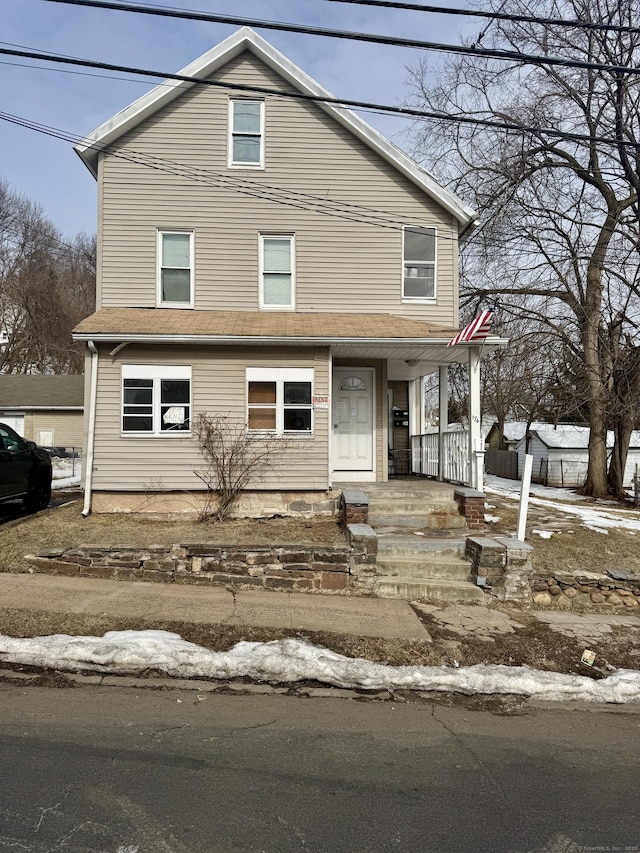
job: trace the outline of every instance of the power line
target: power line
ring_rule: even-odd
[[[95,149],[132,163],[166,173],[191,182],[201,183],[210,186],[216,186],[251,197],[306,211],[313,209],[323,215],[335,216],[350,221],[400,231],[407,225],[406,215],[336,200],[332,201],[309,194],[267,185],[242,178],[187,166],[159,157],[155,157],[133,150],[125,153],[115,147],[94,145]],[[27,129],[72,143],[80,141],[79,135],[18,116],[0,112],[0,119]],[[486,250],[486,242],[479,244],[473,241],[482,237],[482,226],[466,242],[467,249]],[[513,249],[510,240],[499,240],[494,236],[489,239],[488,244],[496,248]],[[518,256],[529,255],[539,257],[539,251],[518,247]],[[437,242],[450,242],[457,239],[438,233]],[[62,243],[70,248],[75,247]]]
[[[184,10],[169,9],[164,7],[136,5],[128,3],[116,3],[109,0],[44,0],[50,2],[85,7],[152,15],[156,16],[205,22],[257,27],[259,28],[356,41],[464,55],[469,55],[528,64],[570,67],[582,69],[607,71],[616,74],[628,73],[633,74],[640,74],[640,68],[591,62],[584,60],[568,60],[558,57],[527,54],[516,51],[461,45],[454,45],[411,39],[293,24],[257,19]]]
[[[614,146],[622,146],[640,150],[640,142],[625,141],[535,126],[503,121],[428,111],[361,101],[313,95],[299,92],[290,92],[253,85],[225,82],[182,74],[163,72],[89,60],[54,55],[47,53],[0,48],[0,54],[57,63],[87,67],[153,78],[168,79],[226,89],[260,94],[343,107],[382,112],[412,118],[452,121],[473,126],[480,126],[538,136],[546,136],[570,141],[596,143]],[[629,70],[640,75],[640,68]]]
[[[399,2],[392,0],[324,0],[328,2],[405,10],[456,16],[473,17],[524,23],[531,23],[549,26],[600,31],[608,31],[633,34],[640,34],[640,27],[605,23],[575,19],[564,19],[512,14],[494,11],[484,11],[465,8],[432,6],[415,3]]]

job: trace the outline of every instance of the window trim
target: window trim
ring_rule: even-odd
[[[265,166],[265,99],[248,97],[230,97],[228,111],[228,167],[234,169],[243,169],[264,170]],[[234,133],[234,104],[243,102],[248,102],[260,104],[260,134]],[[260,158],[258,163],[243,161],[235,161],[233,158],[233,141],[235,135],[244,135],[259,136],[260,140]]]
[[[403,226],[402,232],[401,287],[402,301],[410,303],[433,304],[437,302],[437,271],[438,249],[438,230],[436,226],[429,226],[413,224],[408,224]],[[423,297],[405,295],[405,267],[413,264],[405,258],[405,236],[407,229],[419,229],[433,232],[434,240],[434,258],[433,262],[413,262],[414,265],[420,263],[424,266],[433,266],[434,275],[433,296]]]
[[[260,232],[259,237],[259,309],[269,311],[291,311],[295,310],[296,298],[296,247],[295,234],[289,233],[278,233]],[[289,240],[290,254],[290,273],[291,279],[290,300],[288,305],[281,305],[265,304],[264,297],[265,272],[264,265],[264,249],[265,241],[270,239],[285,240]]]
[[[306,438],[313,437],[315,424],[313,403],[315,372],[313,368],[247,367],[245,373],[245,397],[246,427],[247,433],[256,436],[262,435],[271,437],[292,438]],[[251,381],[276,383],[276,399],[275,403],[276,417],[276,426],[275,430],[267,429],[249,429],[249,385]],[[309,409],[311,417],[311,430],[284,430],[284,415],[286,407],[284,400],[284,382],[307,382],[311,384],[310,404],[297,404],[292,407]],[[265,409],[270,407],[265,404]]]
[[[190,438],[192,434],[191,424],[193,423],[193,393],[192,370],[191,365],[122,364],[121,368],[120,387],[120,433],[122,437],[131,437],[140,438],[183,437]],[[124,430],[124,383],[124,379],[151,379],[153,383],[152,388],[152,430]],[[189,397],[190,425],[188,430],[161,430],[161,413],[162,403],[160,389],[160,383],[165,380],[189,380]]]
[[[195,261],[194,257],[195,237],[195,233],[193,229],[181,228],[158,228],[156,242],[157,265],[156,272],[157,302],[158,307],[189,309],[194,309],[194,301]],[[190,273],[190,298],[189,302],[164,301],[162,297],[162,259],[163,239],[164,235],[175,235],[173,234],[185,235],[189,235],[190,239],[189,243],[190,263],[189,271]]]

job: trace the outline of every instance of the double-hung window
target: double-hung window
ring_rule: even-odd
[[[295,305],[295,252],[294,237],[290,235],[260,235],[260,307],[266,309],[293,309]]]
[[[263,100],[238,98],[229,100],[229,166],[244,168],[264,168],[264,121],[265,105]]]
[[[159,435],[189,432],[191,417],[191,367],[185,366],[122,365],[122,433],[129,434]]]
[[[436,278],[435,274],[436,260],[436,228],[406,226],[403,231],[403,298],[407,300],[434,300],[436,295]]]
[[[249,432],[268,432],[278,434],[311,434],[313,427],[312,410],[313,368],[247,368],[247,423]]]
[[[194,249],[194,236],[192,231],[164,230],[158,232],[158,304],[165,307],[189,308],[193,307]]]

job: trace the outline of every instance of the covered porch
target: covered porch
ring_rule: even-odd
[[[480,378],[481,359],[496,348],[507,344],[503,338],[491,337],[481,343],[447,345],[451,337],[442,335],[438,340],[403,340],[371,342],[367,344],[333,345],[332,350],[332,482],[386,482],[417,475],[482,491],[484,459],[484,441],[481,432]],[[457,362],[467,366],[468,418],[466,428],[450,432],[448,420],[449,391],[448,368]],[[438,422],[436,427],[428,427],[425,409],[425,385],[433,373],[437,374],[438,396]],[[364,371],[369,370],[373,382],[375,369],[361,366],[378,364],[384,375],[377,385],[378,394],[385,399],[368,404],[365,400],[367,377]],[[379,465],[369,465],[359,448],[374,446],[378,442]],[[361,412],[369,404],[376,413],[369,437],[367,423]],[[376,437],[377,428],[383,434]]]

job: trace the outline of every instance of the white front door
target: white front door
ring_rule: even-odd
[[[374,370],[370,368],[341,368],[334,368],[333,375],[332,415],[333,431],[332,451],[334,472],[364,479],[374,479]]]

